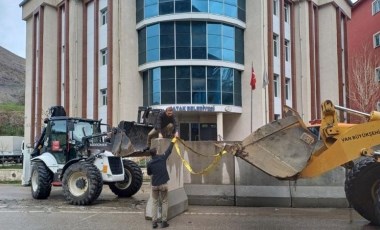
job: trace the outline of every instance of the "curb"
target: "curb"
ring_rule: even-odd
[[[0,181],[21,181],[22,175],[22,169],[0,169]]]

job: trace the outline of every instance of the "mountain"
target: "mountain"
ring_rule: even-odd
[[[0,46],[0,103],[13,103],[24,104],[25,84],[25,58],[20,57],[4,48]]]

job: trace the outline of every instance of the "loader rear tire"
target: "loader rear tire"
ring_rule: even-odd
[[[52,185],[51,185],[53,178],[53,174],[47,167],[43,162],[37,161],[39,162],[34,162],[32,166],[31,179],[31,187],[32,197],[35,199],[45,199],[49,197],[51,190]]]
[[[375,202],[375,219],[377,219],[371,222],[375,225],[376,225],[380,226],[380,186],[377,190],[376,195],[377,193],[377,198]]]
[[[140,168],[135,162],[128,160],[123,160],[123,165],[125,174],[125,178],[124,181],[112,183],[109,186],[112,192],[116,195],[120,197],[130,197],[137,193],[140,189],[142,185],[143,177],[143,176],[142,172]]]
[[[103,182],[101,174],[97,167],[91,163],[83,161],[80,161],[69,166],[64,173],[62,183],[63,189],[63,193],[65,198],[70,204],[79,205],[88,205],[94,202],[99,196],[102,190]]]
[[[380,203],[379,199],[380,191],[380,163],[375,159],[371,157],[366,157],[357,162],[354,166],[349,172],[346,178],[345,185],[345,191],[347,199],[354,209],[362,216],[373,224],[376,225],[380,225]]]

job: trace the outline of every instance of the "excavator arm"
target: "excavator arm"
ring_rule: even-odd
[[[331,101],[327,100],[322,105],[322,119],[320,127],[319,137],[313,134],[304,123],[296,111],[288,107],[284,107],[284,118],[265,125],[260,128],[243,140],[241,144],[230,147],[231,151],[237,156],[272,176],[281,179],[292,179],[314,177],[322,174],[362,156],[374,155],[372,147],[380,144],[380,112],[374,112],[367,114],[334,105]],[[337,116],[336,109],[368,117],[368,122],[357,124],[351,124],[339,123]]]
[[[320,130],[321,139],[323,140],[324,144],[323,151],[317,151],[313,153],[307,165],[300,173],[300,177],[305,178],[318,176],[337,167],[352,161],[362,156],[375,156],[373,147],[379,145],[380,145],[380,112],[374,111],[368,114],[338,106],[334,106],[331,101],[327,100],[322,105],[322,120]],[[353,124],[339,123],[337,117],[336,110],[339,110],[363,116],[367,118],[367,122],[358,124]]]

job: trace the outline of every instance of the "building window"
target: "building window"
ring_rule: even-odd
[[[380,0],[374,0],[372,4],[372,15],[374,15],[379,12],[380,12]]]
[[[107,65],[107,58],[108,60],[107,56],[108,56],[107,52],[107,48],[100,50],[101,58],[101,65]]]
[[[106,106],[107,104],[107,89],[101,89],[100,92],[101,100],[101,104],[102,106]]]
[[[175,48],[174,35],[174,22],[164,22],[160,24],[160,60],[163,60],[174,59]]]
[[[279,36],[275,34],[273,36],[273,48],[274,56],[277,57],[278,55],[278,44]]]
[[[161,67],[161,104],[175,104],[175,94],[176,90],[175,83],[175,67],[173,66],[168,66],[166,67]]]
[[[379,47],[380,47],[380,32],[378,32],[378,33],[374,35],[374,48]]]
[[[174,2],[173,0],[169,1],[161,1],[163,0],[159,1],[159,15],[171,14],[174,13]]]
[[[101,21],[101,25],[103,25],[107,24],[107,8],[104,8],[100,11],[101,13],[100,17]]]
[[[273,15],[278,15],[278,0],[273,0]]]
[[[279,75],[275,74],[274,75],[274,96],[277,97],[278,97],[279,93]]]
[[[196,66],[192,67],[192,103],[195,104],[202,104],[206,103],[206,68],[203,66]]]
[[[377,82],[380,82],[380,67],[377,67],[375,70],[375,75]]]
[[[288,3],[285,3],[284,6],[284,18],[285,22],[289,22],[290,20],[290,7]]]
[[[220,105],[220,104],[242,106],[241,91],[241,75],[240,71],[231,68],[216,66],[178,66],[176,67],[160,67],[148,70],[143,73],[144,105],[146,106],[164,104],[213,104]]]
[[[242,21],[245,21],[246,0],[144,0],[136,0],[136,18],[137,22],[160,15],[164,15],[180,13],[188,13],[192,12],[197,13],[201,12],[204,13],[216,14],[238,19]]]
[[[178,21],[176,22],[164,22],[150,25],[139,31],[139,64],[161,60],[184,59],[199,59],[220,60],[244,64],[244,30],[233,26],[220,23],[193,21]]]
[[[286,100],[289,100],[290,98],[290,80],[291,79],[287,78],[285,80],[285,94]]]
[[[290,55],[289,50],[290,52],[289,46],[290,42],[287,40],[285,40],[285,60],[288,61],[289,61],[289,57]]]

